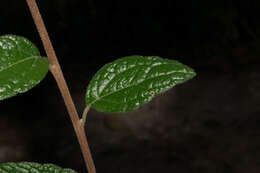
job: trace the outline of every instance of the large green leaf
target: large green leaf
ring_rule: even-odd
[[[29,162],[23,162],[19,163],[8,163],[0,164],[0,173],[76,173],[76,172],[70,169],[62,169],[61,167],[51,164],[41,164]]]
[[[9,35],[0,36],[0,100],[2,100],[13,96],[19,93],[22,93],[27,91],[36,85],[44,78],[48,71],[49,65],[47,58],[41,58],[38,50],[31,42],[24,38],[19,36]]]
[[[134,110],[148,102],[154,97],[163,92],[171,88],[177,84],[182,83],[194,77],[196,74],[194,70],[176,61],[153,56],[143,57],[145,56],[132,56],[119,59],[102,67],[95,75],[92,80],[91,80],[86,93],[86,103],[90,106],[102,112],[128,112]]]

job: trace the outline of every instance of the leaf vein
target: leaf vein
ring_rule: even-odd
[[[31,59],[38,58],[38,56],[32,56],[27,58],[26,58],[18,61],[0,70],[0,72],[2,72],[8,69],[13,67],[14,66],[24,62]]]
[[[147,66],[147,64],[143,64],[145,65],[137,65],[126,70],[117,74],[116,76],[115,74],[115,77],[109,81],[100,93],[101,96],[102,94],[102,92],[110,85],[112,81],[114,81],[117,75],[121,75],[122,73],[126,73],[126,72],[135,68],[139,68],[143,66]],[[163,63],[156,65],[151,68],[150,69],[146,74],[150,72],[153,68],[163,65],[168,65],[168,63]],[[135,74],[135,79],[136,77],[136,72]]]
[[[103,98],[113,94],[119,92],[123,90],[125,90],[132,87],[138,86],[143,88],[145,88],[139,85],[141,84],[148,80],[153,79],[164,76],[168,76],[174,74],[174,73],[178,73],[180,71],[172,71],[174,72],[165,75],[165,74],[149,78],[146,79],[140,82],[133,85],[131,85],[127,87],[120,89],[114,92],[111,92],[103,96],[99,97],[100,98],[95,100],[91,103],[90,104],[90,105],[93,104],[99,100],[101,100]]]

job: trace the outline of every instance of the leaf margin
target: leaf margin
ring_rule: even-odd
[[[134,56],[129,56],[120,58],[106,64],[99,69],[92,78],[87,88],[85,99],[86,99],[86,103],[88,106],[92,106],[95,109],[102,112],[113,113],[126,113],[135,110],[139,108],[150,101],[155,97],[160,94],[161,94],[170,89],[174,87],[175,85],[186,82],[186,81],[195,77],[196,76],[196,72],[191,68],[186,65],[183,64],[178,61],[169,59],[162,58],[157,56],[148,56],[132,55]],[[156,93],[149,99],[145,102],[141,104],[134,109],[125,111],[109,111],[100,109],[94,104],[103,98],[107,96],[107,95],[99,97],[93,102],[89,101],[91,90],[90,86],[91,87],[93,83],[98,77],[99,73],[102,73],[107,74],[102,70],[109,68],[109,66],[112,66],[118,62],[122,61],[122,62],[127,58],[133,58],[135,57],[151,59],[156,58],[161,60],[170,64],[172,63],[176,65],[182,66],[186,71],[183,73],[190,73],[191,76],[187,78],[180,82],[177,82],[172,86],[165,90],[158,93]],[[115,92],[114,93],[121,91],[119,90]],[[98,95],[97,92],[96,95]],[[141,83],[137,84],[138,85]]]

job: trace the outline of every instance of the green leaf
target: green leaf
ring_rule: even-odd
[[[76,172],[70,169],[63,169],[60,167],[53,164],[41,164],[29,162],[13,163],[12,162],[8,163],[0,164],[0,173],[76,173]]]
[[[102,67],[95,75],[92,80],[91,80],[86,93],[86,103],[98,110],[104,112],[128,112],[136,109],[143,105],[159,94],[168,90],[177,84],[182,83],[194,77],[196,74],[194,70],[176,61],[153,56],[131,56],[119,59]]]
[[[44,78],[48,71],[49,67],[49,63],[47,58],[41,58],[38,50],[31,42],[24,38],[19,36],[9,35],[0,36],[0,100],[2,100],[14,96],[19,93],[22,93],[27,91],[36,85]]]

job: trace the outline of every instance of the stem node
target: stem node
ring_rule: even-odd
[[[32,15],[35,24],[39,33],[45,49],[47,55],[51,65],[50,66],[50,70],[52,73],[56,81],[63,98],[64,101],[74,128],[78,141],[80,145],[81,149],[85,162],[86,165],[88,169],[88,173],[96,173],[95,165],[94,164],[88,144],[85,132],[84,125],[81,123],[73,101],[70,94],[68,87],[65,80],[61,69],[57,58],[53,47],[48,35],[47,31],[35,0],[26,0],[28,6]],[[84,118],[82,121],[84,122]]]

